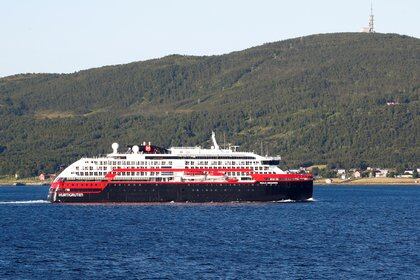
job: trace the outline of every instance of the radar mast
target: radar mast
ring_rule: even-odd
[[[212,135],[211,137],[213,144],[214,149],[218,150],[220,149],[218,144],[217,143],[215,135],[215,133],[216,132],[212,131]]]

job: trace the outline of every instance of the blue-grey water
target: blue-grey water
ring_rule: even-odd
[[[395,186],[355,187],[332,186],[328,187],[315,187],[315,202],[308,203],[181,204],[147,205],[55,205],[46,203],[47,187],[0,187],[0,279],[246,279],[419,279],[420,187]]]

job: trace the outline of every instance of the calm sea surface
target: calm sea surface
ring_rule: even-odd
[[[402,186],[388,187],[352,187],[332,186],[328,187],[315,187],[315,201],[310,203],[179,204],[149,205],[53,205],[45,202],[48,187],[0,187],[0,279],[228,279],[419,279],[420,273],[420,220],[420,188]]]

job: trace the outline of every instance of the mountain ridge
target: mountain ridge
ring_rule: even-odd
[[[282,154],[288,166],[311,162],[348,167],[364,164],[394,166],[399,165],[418,166],[419,72],[420,43],[417,38],[392,34],[339,33],[335,34],[321,34],[276,42],[216,56],[192,56],[172,55],[157,59],[89,69],[69,74],[24,74],[24,79],[11,76],[0,78],[0,116],[5,120],[0,127],[0,174],[12,174],[17,170],[24,175],[57,170],[60,164],[67,164],[83,154],[104,153],[112,142],[132,143],[148,140],[164,146],[206,144],[210,130],[215,130],[242,145],[244,149],[259,149],[261,140],[271,153]],[[387,101],[397,101],[399,105],[387,106]],[[46,135],[39,131],[50,132],[55,135]]]

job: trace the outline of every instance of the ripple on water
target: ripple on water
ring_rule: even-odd
[[[281,203],[182,204],[176,203],[161,204],[71,205],[55,205],[45,202],[48,188],[0,188],[0,278],[35,279],[59,278],[64,279],[97,278],[166,278],[170,279],[221,278],[233,279],[246,278],[306,279],[311,278],[336,279],[382,278],[389,279],[415,279],[418,275],[418,241],[420,208],[418,202],[420,188],[400,187],[329,187],[315,187],[314,200],[309,203],[295,203],[288,201]]]

